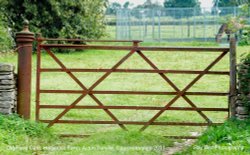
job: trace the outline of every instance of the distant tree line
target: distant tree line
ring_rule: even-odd
[[[138,13],[138,9],[147,9],[144,11],[144,15],[146,16],[150,16],[152,15],[152,11],[150,11],[150,10],[159,11],[164,9],[165,8],[180,8],[184,7],[187,8],[191,8],[195,7],[197,11],[196,14],[199,12],[200,12],[200,2],[197,0],[165,0],[164,4],[162,5],[156,2],[157,3],[153,3],[151,0],[147,0],[141,5],[139,5],[132,8],[132,11],[134,11],[137,18],[140,18],[141,16],[139,12]],[[124,3],[123,7],[121,4],[120,4],[116,2],[109,4],[108,9],[108,14],[116,14],[117,10],[119,10],[123,8],[128,8],[128,6],[133,6],[128,2]],[[184,11],[171,16],[175,16],[175,18],[186,17],[192,16],[193,14],[193,12],[184,12],[186,10],[182,10]],[[126,5],[127,7],[124,6]],[[161,14],[156,14],[159,15]],[[148,8],[149,10],[147,10]]]
[[[153,4],[152,0],[146,0],[144,4],[136,6],[135,6],[131,9],[145,8],[143,9],[152,8],[150,9],[155,8],[159,9],[164,8],[194,8],[192,7],[200,8],[200,4],[199,0],[165,0],[163,4],[159,4],[158,2],[154,3]],[[230,7],[239,6],[245,4],[250,4],[250,0],[213,0],[213,6],[222,7]],[[108,5],[108,9],[107,9],[110,13],[114,13],[115,14],[117,9],[118,10],[123,8],[127,8],[130,6],[134,6],[128,1],[123,5],[117,2],[111,3]]]
[[[160,10],[166,8],[193,8],[195,9],[195,15],[199,15],[201,12],[201,5],[199,1],[200,0],[165,0],[163,4],[155,3],[152,2],[152,0],[146,0],[142,5],[138,5],[133,7],[131,6],[134,6],[127,1],[123,6],[117,2],[112,3],[108,5],[108,14],[116,14],[117,10],[119,10],[125,8],[125,9],[130,7],[131,10],[135,12],[137,11],[139,13],[134,13],[137,14],[135,16],[139,18],[141,17],[140,13],[137,10],[140,9]],[[245,4],[249,5],[250,4],[250,0],[213,0],[213,5],[212,14],[217,14],[219,10],[216,10],[216,7],[232,7],[239,6]],[[177,11],[174,15],[170,13],[169,14],[175,18],[188,17],[192,16],[194,15],[194,11],[190,10],[183,9],[182,11]],[[222,15],[227,14],[227,10],[221,10],[220,13]],[[150,11],[146,11],[146,17],[148,13],[149,17],[151,13]],[[145,15],[145,10],[144,13]]]

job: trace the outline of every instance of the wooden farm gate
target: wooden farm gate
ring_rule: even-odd
[[[140,41],[96,41],[73,39],[55,39],[37,38],[38,44],[37,53],[36,102],[36,120],[47,123],[49,128],[50,127],[57,123],[88,124],[118,124],[122,129],[127,130],[126,125],[140,125],[144,126],[140,130],[142,131],[152,125],[184,126],[207,126],[220,124],[212,122],[204,112],[205,111],[214,111],[227,112],[230,117],[230,103],[233,99],[232,98],[235,94],[235,42],[231,42],[231,48],[217,48],[205,47],[201,48],[191,47],[143,47],[139,45]],[[96,87],[114,72],[131,73],[141,73],[158,74],[165,82],[164,84],[171,86],[176,92],[164,92],[142,91],[112,91],[108,90],[102,91],[95,90]],[[52,49],[59,49],[104,50],[128,51],[129,52],[110,69],[99,69],[69,68],[52,52]],[[155,52],[159,51],[170,52],[186,52],[194,54],[196,52],[216,52],[221,54],[215,59],[203,70],[161,70],[142,52],[149,51]],[[153,106],[107,106],[97,98],[96,94],[118,94],[141,95],[176,95],[171,100],[162,107]],[[72,78],[83,90],[48,90],[40,89],[41,72],[63,72]],[[217,76],[215,75],[221,75],[230,76],[230,90],[223,92],[189,92],[190,88],[206,74]],[[190,111],[196,111],[207,123],[187,122],[162,122],[154,121],[167,110]],[[106,121],[100,120],[96,121],[90,120],[63,120],[61,119],[65,114],[72,109],[96,109],[103,110],[113,121]],[[154,110],[158,112],[149,120],[144,122],[140,121],[121,121],[109,110],[112,109],[141,110]],[[227,108],[207,108],[197,107],[195,103],[189,99],[188,95],[219,96],[229,96],[229,103]],[[79,94],[79,97],[72,103],[68,105],[44,105],[40,102],[41,94],[45,94],[48,93]],[[153,68],[151,69],[118,69],[120,65],[130,58],[133,54],[137,54],[148,64]],[[103,74],[91,87],[87,88],[74,74],[74,72],[102,72]],[[184,89],[180,89],[176,85],[165,73],[180,74],[193,74],[197,75]],[[53,41],[76,42],[115,42],[131,42],[132,46],[121,46],[99,45],[75,44],[48,44]],[[41,50],[46,51],[61,68],[41,68]],[[225,55],[230,55],[230,71],[210,71]],[[64,109],[59,115],[55,116],[50,120],[46,120],[40,119],[40,109],[48,109]],[[97,104],[96,106],[80,105],[76,105],[87,95],[93,99]],[[176,107],[172,106],[179,98],[183,98],[191,107]],[[169,136],[173,138],[197,138],[192,136],[184,136],[180,137],[176,136]],[[72,134],[63,136],[77,136]],[[45,41],[48,43],[43,43]]]

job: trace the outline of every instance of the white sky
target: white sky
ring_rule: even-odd
[[[117,3],[123,4],[128,1],[130,1],[128,2],[135,4],[132,6],[140,5],[138,4],[142,4],[147,0],[109,0],[110,3],[115,2],[119,2]],[[212,7],[212,1],[214,0],[199,0],[201,3],[201,7]],[[161,4],[163,4],[164,0],[152,0],[152,2],[156,2],[157,1]]]

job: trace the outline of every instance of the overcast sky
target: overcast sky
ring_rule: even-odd
[[[113,2],[117,2],[121,4],[123,4],[128,1],[129,1],[129,2],[134,4],[134,6],[141,4],[142,4],[147,0],[110,0],[108,1],[112,3]],[[199,0],[201,3],[201,7],[212,7],[212,1],[214,0]],[[157,1],[161,4],[163,4],[164,0],[152,0],[152,2],[156,2]]]

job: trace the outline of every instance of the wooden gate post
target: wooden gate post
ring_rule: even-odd
[[[30,32],[28,27],[29,23],[28,20],[24,21],[24,26],[22,31],[17,33],[16,34],[16,40],[18,47],[18,78],[17,82],[18,86],[17,109],[17,113],[22,117],[25,119],[30,119],[30,108],[31,88],[31,83],[32,63],[32,50],[34,38],[34,33]]]
[[[230,40],[230,94],[229,99],[230,115],[231,117],[235,117],[236,111],[235,101],[236,97],[236,92],[237,94],[236,89],[237,89],[236,86],[236,41],[235,37],[231,37]]]

